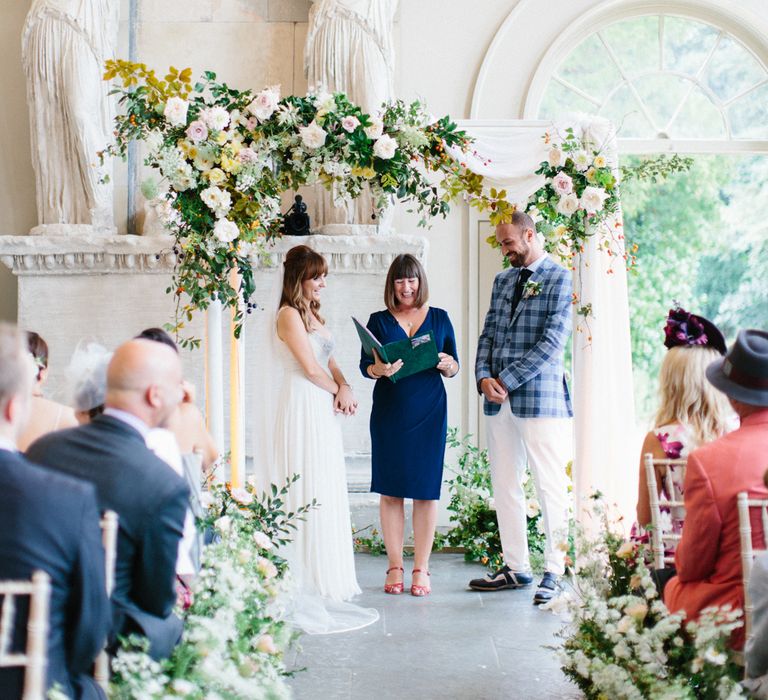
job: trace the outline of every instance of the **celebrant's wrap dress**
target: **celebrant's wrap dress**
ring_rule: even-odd
[[[372,447],[372,476],[371,491],[384,495],[422,500],[436,500],[440,498],[447,429],[447,401],[441,373],[434,367],[393,382],[387,378],[379,378],[374,388],[370,428]],[[454,331],[446,311],[431,306],[423,323],[411,337],[416,338],[432,330],[438,351],[447,353],[458,361]],[[371,315],[366,326],[382,344],[405,339],[408,335],[389,311],[385,310]],[[368,377],[367,368],[374,361],[362,351],[360,368],[364,376]]]

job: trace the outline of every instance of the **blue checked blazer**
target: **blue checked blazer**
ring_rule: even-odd
[[[541,293],[520,300],[513,316],[510,312],[515,287],[520,272],[518,268],[510,268],[498,274],[494,281],[490,305],[478,343],[475,371],[478,388],[482,378],[498,378],[508,391],[510,407],[514,415],[521,417],[572,417],[571,401],[564,373],[564,349],[571,332],[572,281],[570,272],[546,257],[530,277],[528,282],[541,284]],[[484,399],[484,415],[496,415],[502,406]]]

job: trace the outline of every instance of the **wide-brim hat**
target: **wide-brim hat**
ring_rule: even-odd
[[[706,375],[711,384],[731,398],[746,404],[768,407],[768,332],[749,329],[739,331],[736,340],[725,357],[717,360],[707,367]]]

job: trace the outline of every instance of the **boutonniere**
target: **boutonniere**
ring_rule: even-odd
[[[539,295],[542,290],[542,286],[541,282],[536,282],[529,280],[524,284],[522,299],[526,299],[534,297]]]

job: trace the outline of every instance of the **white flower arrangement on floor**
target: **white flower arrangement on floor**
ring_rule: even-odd
[[[657,699],[732,699],[746,697],[738,681],[740,670],[731,659],[728,643],[731,633],[742,625],[740,610],[710,608],[704,611],[697,621],[685,624],[683,614],[671,614],[659,597],[649,571],[643,561],[642,544],[625,542],[609,521],[605,508],[598,504],[594,510],[600,519],[603,534],[598,541],[588,541],[581,536],[574,595],[565,597],[557,606],[564,609],[570,620],[562,635],[564,642],[560,652],[563,671],[590,699],[632,700]]]
[[[192,584],[192,604],[186,611],[178,611],[184,622],[184,637],[170,659],[158,663],[146,654],[146,643],[139,638],[127,639],[113,661],[110,697],[116,700],[167,700],[174,697],[192,700],[278,700],[291,697],[285,679],[284,655],[294,635],[282,620],[281,597],[289,572],[286,563],[275,551],[277,545],[287,542],[296,520],[302,518],[314,504],[310,504],[293,513],[286,513],[282,508],[284,497],[296,477],[279,491],[275,485],[268,494],[258,494],[253,487],[231,489],[225,485],[214,485],[208,498],[208,515],[201,526],[213,528],[219,541],[204,547],[201,572]]]

